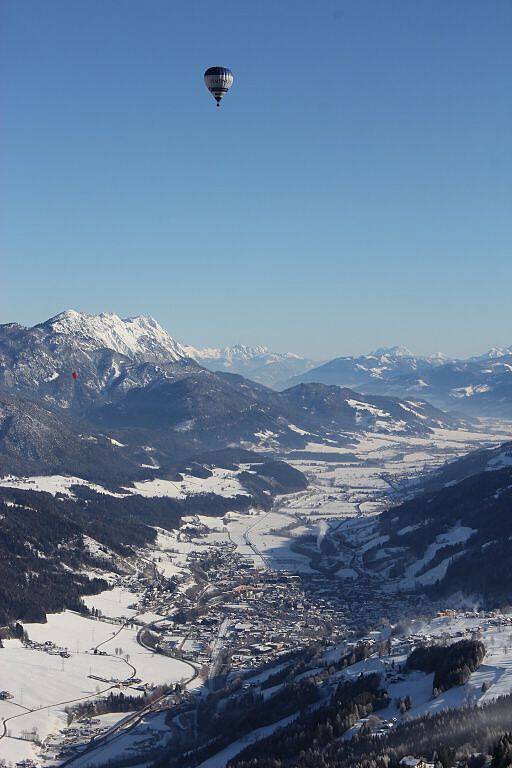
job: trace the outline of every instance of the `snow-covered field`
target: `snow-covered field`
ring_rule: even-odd
[[[0,650],[0,659],[2,663],[1,685],[13,698],[0,702],[0,716],[5,722],[6,736],[0,739],[0,758],[10,762],[36,757],[39,750],[26,734],[36,729],[38,738],[42,740],[62,729],[67,723],[66,707],[74,703],[104,695],[115,689],[116,682],[135,677],[153,685],[172,683],[188,679],[191,674],[190,666],[179,660],[152,653],[137,643],[137,628],[126,627],[121,624],[87,618],[69,611],[58,614],[49,614],[47,623],[25,624],[30,641],[38,644],[38,648],[26,647],[18,640],[4,641],[4,648]],[[105,616],[132,616],[137,612],[127,607],[136,596],[127,590],[117,589],[87,599],[90,605],[101,609]],[[52,643],[61,650],[70,654],[68,658],[44,650],[46,643]],[[98,648],[109,655],[94,654],[94,647]],[[134,688],[129,688],[131,695],[142,695]]]
[[[237,478],[235,471],[218,468],[213,468],[211,477],[201,478],[185,475],[182,481],[175,481],[160,479],[155,479],[134,483],[134,493],[147,497],[168,497],[182,499],[194,494],[210,493],[229,498],[239,495],[249,495]]]
[[[138,594],[124,587],[116,586],[111,589],[95,595],[85,596],[83,600],[89,609],[98,609],[104,617],[115,618],[123,617],[127,618],[132,617],[140,611],[133,605],[139,600]]]
[[[90,482],[74,476],[52,475],[50,476],[38,476],[24,477],[6,476],[0,479],[0,485],[4,487],[8,487],[26,490],[46,492],[53,495],[60,494],[73,498],[71,486],[86,486],[97,492],[120,498],[126,494],[120,494],[112,492],[99,485]]]
[[[89,657],[84,653],[77,653],[66,659],[42,651],[24,647],[19,640],[4,641],[4,648],[0,651],[2,662],[2,687],[14,697],[7,701],[0,701],[0,716],[5,722],[7,736],[0,740],[0,758],[10,761],[24,757],[34,757],[34,749],[30,741],[22,741],[23,734],[35,730],[42,740],[49,734],[61,729],[66,723],[66,703],[98,696],[102,692],[107,692],[113,685],[88,678],[91,672],[108,680],[112,678],[123,679],[131,675],[131,670],[122,658],[105,656]]]
[[[22,477],[6,476],[0,479],[0,486],[28,490],[46,492],[54,495],[59,494],[74,498],[71,486],[85,486],[96,492],[119,498],[131,495],[140,495],[146,497],[166,497],[178,499],[184,499],[189,495],[210,493],[229,498],[239,495],[249,495],[238,479],[236,471],[219,468],[213,468],[211,477],[201,478],[184,474],[181,480],[171,480],[155,478],[148,480],[134,482],[133,487],[125,488],[119,493],[113,492],[100,485],[90,482],[78,477],[61,475]],[[156,467],[146,465],[152,469]]]

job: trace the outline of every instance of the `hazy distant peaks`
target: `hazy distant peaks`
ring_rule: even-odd
[[[380,347],[373,351],[368,357],[376,357],[383,358],[381,357],[398,358],[412,358],[423,359],[433,361],[437,360],[441,362],[446,361],[450,358],[441,352],[437,352],[427,355],[417,355],[404,346],[398,345],[396,346],[384,347]]]
[[[199,349],[189,346],[183,347],[189,355],[195,359],[200,360],[215,360],[219,359],[235,361],[246,361],[255,358],[261,358],[270,356],[277,359],[301,359],[300,356],[289,352],[281,353],[271,352],[268,347],[259,345],[249,346],[241,344],[219,348],[203,348]]]
[[[403,346],[391,346],[389,347],[380,347],[373,351],[369,356],[381,357],[385,356],[396,357],[411,357],[414,355],[410,350]]]
[[[479,361],[490,359],[488,360],[498,359],[505,356],[512,354],[512,347],[505,348],[499,347],[493,347],[485,353],[481,355],[470,358],[470,360]]]

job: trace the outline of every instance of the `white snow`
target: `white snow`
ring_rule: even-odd
[[[348,448],[334,445],[328,445],[321,443],[312,442],[308,442],[303,450],[304,452],[319,453],[347,453]]]
[[[471,385],[469,386],[452,389],[450,393],[452,397],[459,398],[470,397],[476,394],[485,392],[490,391],[490,385]]]
[[[372,415],[383,417],[390,417],[389,413],[367,403],[351,399],[347,399],[347,403],[350,407],[359,411],[367,412]]]
[[[425,420],[427,417],[418,410],[422,406],[409,400],[406,405],[404,402],[400,402],[399,404],[402,409],[411,413],[418,418]],[[414,407],[408,407],[412,405]]]
[[[117,493],[78,477],[59,475],[26,477],[22,478],[11,476],[0,478],[0,486],[28,490],[47,492],[53,495],[61,494],[73,499],[72,486],[85,486],[94,491],[118,498],[124,498],[129,495],[141,495],[147,497],[168,497],[178,499],[185,499],[188,495],[211,493],[230,498],[240,495],[249,495],[238,479],[235,471],[218,468],[213,468],[211,477],[200,478],[185,474],[180,482],[157,478],[134,482],[132,487],[124,487],[124,493]],[[141,466],[154,470],[158,470],[158,465],[141,464]]]
[[[15,738],[20,736],[22,732],[36,728],[40,737],[44,738],[49,734],[61,729],[66,725],[67,715],[65,711],[66,703],[107,693],[112,683],[90,679],[89,674],[93,673],[108,680],[112,678],[124,680],[130,676],[131,668],[122,658],[114,656],[94,656],[83,653],[72,653],[70,658],[62,658],[57,655],[51,655],[44,651],[24,647],[18,640],[7,640],[2,651],[2,687],[12,693],[13,699],[0,702],[0,718],[17,716],[7,723],[9,738],[0,739],[0,759],[16,761],[24,757],[35,758],[34,745]],[[57,642],[63,646],[69,630],[64,630],[63,634],[57,633]],[[27,626],[33,637],[39,634],[34,625]]]
[[[201,763],[197,768],[224,768],[229,761],[249,745],[253,743],[269,736],[278,730],[288,725],[298,718],[298,712],[271,725],[261,727],[232,743],[227,747],[215,755]]]
[[[166,361],[177,361],[187,356],[182,346],[176,341],[152,318],[144,315],[122,319],[114,313],[104,313],[95,315],[68,310],[47,321],[45,325],[51,328],[54,333],[71,335],[84,346],[101,346],[131,358]]]
[[[74,476],[54,475],[42,476],[21,477],[7,476],[0,479],[0,486],[28,490],[46,492],[53,495],[60,494],[73,498],[71,487],[75,485],[88,487],[96,492],[119,498],[123,498],[126,494],[121,494],[110,491],[99,485]]]
[[[302,360],[301,356],[295,354],[290,352],[279,353],[270,351],[267,347],[259,345],[249,346],[241,344],[219,348],[197,348],[187,345],[183,346],[184,351],[191,357],[199,362],[208,360],[213,361],[218,360],[223,362],[227,366],[234,361],[247,361],[255,359],[260,359],[263,364],[267,365],[280,360]]]
[[[112,444],[118,447],[125,447],[125,444],[122,443],[113,438],[110,437],[108,438],[111,443]]]
[[[437,536],[434,542],[428,546],[422,558],[418,559],[406,569],[405,576],[402,585],[409,584],[414,580],[419,582],[423,585],[432,584],[439,579],[443,578],[449,565],[456,555],[453,555],[445,559],[435,567],[418,576],[417,575],[434,557],[438,550],[446,546],[465,543],[477,530],[458,524],[446,532]]]
[[[301,435],[306,435],[311,433],[302,429],[291,423],[288,423],[288,428],[297,433]]]
[[[211,477],[200,478],[189,475],[183,475],[182,481],[174,481],[156,478],[144,481],[138,481],[133,484],[135,490],[127,489],[132,492],[147,497],[168,497],[178,499],[184,499],[187,495],[211,493],[230,498],[240,495],[249,495],[237,478],[235,471],[219,468],[213,468]]]
[[[123,587],[116,586],[110,590],[94,595],[88,595],[83,597],[83,601],[90,609],[95,608],[100,610],[103,616],[116,618],[123,617],[132,617],[138,613],[138,608],[132,607],[138,600],[137,594]]]
[[[409,525],[402,528],[397,531],[397,536],[402,536],[414,531],[422,527],[425,523],[426,522],[420,522],[414,525]]]

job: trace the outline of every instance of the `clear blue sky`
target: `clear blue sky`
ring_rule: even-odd
[[[68,307],[90,312],[111,310],[123,315],[152,314],[179,339],[192,344],[262,343],[322,358],[401,342],[417,352],[440,350],[461,356],[512,343],[512,3],[508,0],[215,0],[14,0],[1,4],[1,216],[2,280],[0,320],[34,324]],[[233,68],[235,85],[218,110],[201,80],[206,67],[219,64]]]

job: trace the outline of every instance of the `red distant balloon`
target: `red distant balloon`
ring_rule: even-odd
[[[77,380],[78,378],[78,373],[75,371],[73,371],[72,376],[74,380]]]

